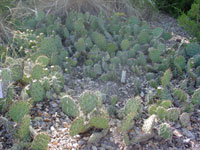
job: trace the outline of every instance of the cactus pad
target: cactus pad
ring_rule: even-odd
[[[74,117],[74,118],[78,116],[79,114],[79,112],[78,108],[74,102],[72,98],[66,95],[61,98],[61,103],[62,111],[69,116]]]
[[[28,102],[24,101],[20,101],[13,103],[11,107],[10,106],[9,115],[11,118],[11,119],[17,122],[20,122],[25,115],[29,114],[30,108],[30,104]]]
[[[43,100],[45,95],[45,92],[44,88],[40,82],[41,81],[38,81],[34,80],[31,85],[30,90],[30,94],[34,101],[42,101]]]
[[[83,117],[78,117],[80,118],[75,119],[72,123],[70,127],[70,135],[73,136],[74,136],[84,131],[85,130],[84,119]]]
[[[160,126],[159,130],[158,128],[158,133],[161,137],[165,139],[169,139],[171,136],[171,129],[170,125],[166,123],[162,123]]]
[[[193,104],[199,104],[200,106],[200,88],[196,90],[192,96],[191,100]]]
[[[34,139],[31,146],[32,150],[47,150],[48,148],[48,144],[50,140],[50,139],[49,135],[42,133],[41,133],[37,135]]]

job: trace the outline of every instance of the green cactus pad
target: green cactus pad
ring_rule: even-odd
[[[148,113],[151,115],[156,114],[157,106],[156,104],[152,104],[152,105],[148,107]]]
[[[107,46],[106,38],[105,38],[103,34],[102,36],[102,34],[97,32],[93,32],[92,35],[93,40],[96,45],[102,50],[105,50]]]
[[[91,117],[89,121],[90,126],[92,126],[96,128],[104,129],[109,128],[109,120],[108,116],[104,115],[95,115]]]
[[[165,119],[165,118],[167,115],[167,110],[161,106],[160,105],[157,109],[157,115],[161,120]]]
[[[17,137],[18,137],[22,140],[26,138],[30,135],[30,128],[29,130],[30,122],[30,117],[31,116],[28,115],[24,116],[24,117],[22,121],[21,121],[19,129],[17,131]]]
[[[41,81],[34,80],[31,84],[30,90],[30,94],[34,101],[42,101],[43,100],[45,96],[45,92],[44,88],[40,82]]]
[[[167,111],[167,119],[171,121],[177,121],[179,117],[180,113],[180,109],[178,108],[169,108]]]
[[[132,112],[130,113],[123,119],[121,123],[120,130],[121,132],[126,133],[132,128],[134,124],[134,120],[133,120],[136,115],[136,113]]]
[[[174,94],[179,100],[183,102],[187,101],[188,96],[186,92],[181,89],[177,88],[174,89]]]
[[[196,43],[190,43],[190,45],[189,43],[185,49],[186,54],[190,57],[192,57],[198,54],[200,54],[200,45]]]
[[[141,98],[139,97],[135,97],[137,98],[133,98],[129,99],[125,106],[124,110],[124,114],[127,115],[133,112],[133,113],[138,114],[140,113],[141,105],[142,107],[141,102]]]
[[[152,31],[154,39],[155,37],[156,39],[161,37],[163,33],[164,30],[162,28],[158,27],[156,28]]]
[[[34,139],[31,145],[32,150],[47,150],[48,148],[48,143],[50,142],[50,138],[49,135],[42,133],[41,133],[37,135]]]
[[[170,69],[166,70],[162,78],[161,79],[162,86],[165,87],[168,85],[169,85],[171,78],[172,78],[172,74]]]
[[[165,139],[169,139],[171,136],[171,129],[170,125],[166,123],[162,123],[160,126],[159,130],[158,128],[158,133],[161,137]]]
[[[49,62],[49,58],[47,56],[43,55],[39,56],[36,60],[36,64],[37,63],[44,67],[48,66]]]
[[[158,63],[161,61],[161,57],[160,54],[161,56],[161,51],[157,49],[153,48],[151,48],[147,51],[149,51],[149,56],[152,62],[154,63]]]
[[[150,42],[150,36],[148,32],[146,31],[148,30],[143,29],[145,30],[142,30],[138,36],[138,42],[141,44],[146,44]]]
[[[80,118],[75,119],[72,123],[70,127],[70,135],[73,136],[74,136],[84,131],[85,130],[84,119],[83,117],[78,117]]]
[[[31,75],[32,79],[37,79],[38,80],[42,78],[45,74],[45,73],[43,68],[44,67],[39,64],[35,64],[33,68],[32,67]]]
[[[14,65],[13,64],[10,68],[13,82],[14,81],[18,81],[22,79],[23,77],[23,69],[21,65],[16,65],[18,64]]]
[[[191,100],[193,104],[199,104],[200,106],[200,88],[196,90],[195,90],[194,94],[192,96]]]
[[[20,101],[13,103],[9,110],[9,115],[11,118],[13,120],[17,122],[20,122],[25,115],[29,114],[30,110],[30,104],[28,102],[24,101]]]
[[[126,50],[129,49],[131,44],[130,44],[129,40],[125,39],[121,42],[120,46],[122,50]]]
[[[79,114],[79,110],[75,103],[74,102],[74,101],[70,96],[66,95],[61,98],[61,103],[62,111],[69,116],[74,117],[74,118],[78,116]]]
[[[180,123],[183,127],[187,127],[191,125],[190,122],[190,114],[185,112],[181,114],[179,118]]]
[[[81,51],[85,51],[86,49],[85,41],[84,38],[80,38],[75,44],[75,46],[76,50],[80,52]]]
[[[85,115],[86,114],[87,114],[91,112],[99,103],[99,95],[96,95],[96,93],[89,91],[87,91],[83,93],[80,97],[80,105],[81,109]]]
[[[165,108],[166,109],[167,109],[172,106],[172,104],[171,100],[163,100],[160,105],[161,106]]]

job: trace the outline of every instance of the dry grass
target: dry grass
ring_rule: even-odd
[[[122,12],[128,15],[134,15],[140,18],[142,18],[138,10],[134,8],[130,5],[129,0],[27,0],[27,2],[22,2],[20,1],[16,7],[11,10],[13,19],[14,18],[24,18],[30,15],[35,13],[35,14],[40,10],[42,10],[46,12],[46,14],[52,13],[57,15],[60,16],[68,14],[68,12],[72,9],[79,12],[89,12],[94,15],[96,15],[100,12],[104,12],[108,16],[114,13],[115,12]]]

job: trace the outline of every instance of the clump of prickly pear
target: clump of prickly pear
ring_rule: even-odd
[[[185,58],[182,56],[176,56],[174,60],[174,64],[179,72],[180,73],[182,73],[182,70],[185,68],[186,62]]]
[[[179,117],[180,113],[180,109],[178,108],[169,108],[167,111],[167,119],[171,121],[177,121]]]
[[[74,101],[70,96],[66,95],[64,95],[61,99],[61,103],[62,111],[69,116],[74,117],[74,118],[78,116],[79,114],[79,110]]]
[[[189,43],[185,49],[186,54],[190,57],[192,57],[198,54],[200,54],[200,48],[199,44],[195,43],[190,43],[190,45]]]
[[[41,133],[37,135],[34,139],[31,145],[32,150],[47,150],[48,148],[48,144],[50,140],[50,139],[49,135],[48,135],[44,133]]]
[[[83,93],[80,97],[80,105],[81,109],[83,112],[83,113],[87,115],[89,113],[96,107],[100,104],[100,106],[102,102],[101,101],[101,96],[94,92],[91,91],[87,91]]]
[[[40,82],[40,81],[35,80],[31,83],[30,90],[30,94],[34,101],[42,101],[43,100],[45,96],[45,92],[44,88]]]
[[[39,64],[44,67],[48,66],[49,62],[49,58],[47,56],[43,55],[39,56],[36,60],[36,63]]]
[[[158,130],[158,134],[163,138],[165,139],[169,139],[171,136],[171,129],[170,125],[166,123],[162,123],[159,128]]]
[[[22,140],[26,138],[30,135],[30,128],[29,130],[30,122],[30,117],[31,116],[28,115],[24,116],[23,120],[21,120],[21,123],[19,125],[19,129],[17,131],[17,137],[18,137]]]
[[[191,100],[193,104],[199,104],[200,106],[200,88],[196,90],[195,90],[194,94],[192,96]]]
[[[101,75],[102,73],[102,69],[100,64],[95,64],[94,67],[94,73],[98,75]]]
[[[25,115],[29,114],[30,108],[30,104],[26,101],[19,101],[14,103],[13,103],[9,110],[9,115],[11,118],[13,120],[17,122],[20,122]]]

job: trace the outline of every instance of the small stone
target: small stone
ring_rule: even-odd
[[[92,146],[92,150],[97,150],[97,147],[96,146]]]
[[[51,104],[51,105],[53,108],[58,107],[58,104],[54,103]]]
[[[183,130],[183,134],[189,138],[194,139],[195,139],[195,137],[192,132],[184,128],[181,130]]]
[[[79,141],[78,142],[79,145],[83,145],[85,142],[81,140]]]

